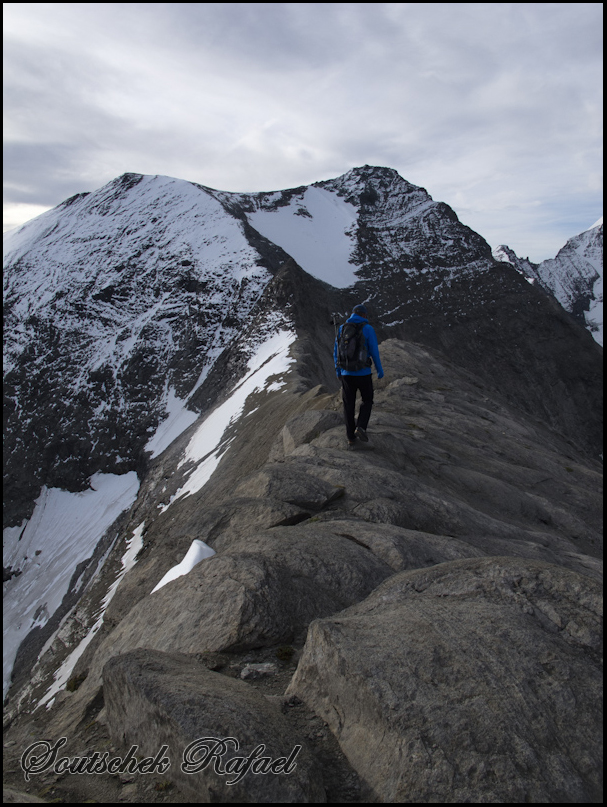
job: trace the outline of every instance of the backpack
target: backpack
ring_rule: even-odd
[[[371,366],[371,359],[368,355],[363,329],[366,323],[352,323],[346,322],[341,328],[338,339],[337,358],[337,366],[342,370],[355,372]]]

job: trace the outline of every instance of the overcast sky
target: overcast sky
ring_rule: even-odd
[[[435,200],[451,204],[462,222],[476,230],[493,246],[504,243],[536,262],[555,255],[568,238],[591,226],[602,214],[602,3],[189,3],[40,3],[4,3],[5,227],[13,227],[78,192],[94,190],[124,172],[170,175],[227,191],[279,190],[338,176],[355,166],[367,164],[394,167],[406,180],[426,188]]]

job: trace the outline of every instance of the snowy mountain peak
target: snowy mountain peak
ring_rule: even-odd
[[[347,197],[351,202],[369,206],[375,204],[378,200],[380,195],[386,195],[390,193],[411,193],[420,194],[424,200],[431,200],[425,189],[415,186],[400,176],[396,170],[390,168],[365,165],[365,166],[352,169],[341,176],[333,179],[316,182],[314,186],[327,188]]]
[[[603,345],[603,217],[584,232],[569,239],[554,259],[546,260],[539,264],[535,264],[526,259],[519,258],[514,251],[507,246],[501,245],[493,250],[493,256],[496,260],[509,263],[526,276],[535,279],[558,300],[565,309],[582,321],[599,344]]]
[[[126,174],[93,193],[77,196],[11,233],[5,238],[4,310],[5,318],[4,377],[9,406],[6,445],[11,502],[30,498],[33,481],[76,490],[98,470],[124,472],[135,469],[140,454],[167,413],[175,411],[175,396],[182,402],[202,385],[217,361],[251,317],[272,276],[262,255],[246,238],[243,222],[231,215],[210,192],[187,181],[167,177]],[[255,344],[289,324],[283,311],[266,316],[241,350],[254,351]],[[47,409],[43,427],[36,421],[42,407]]]
[[[514,251],[506,245],[500,245],[492,250],[493,257],[496,261],[509,264],[528,279],[533,278],[535,265],[527,259],[519,258]]]
[[[394,273],[410,273],[447,268],[455,271],[476,262],[489,266],[491,249],[480,236],[460,223],[456,214],[448,205],[434,201],[427,191],[406,181],[394,169],[363,166],[334,179],[273,193],[245,194],[213,193],[229,210],[240,211],[257,231],[291,255],[307,273],[337,288],[347,288],[364,279],[390,276]]]
[[[500,245],[492,249],[492,254],[495,260],[502,262],[509,263],[512,265],[516,265],[517,261],[519,260],[514,251],[508,245]]]

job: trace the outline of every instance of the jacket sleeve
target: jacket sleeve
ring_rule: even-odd
[[[365,336],[367,344],[367,348],[368,354],[372,359],[379,377],[384,375],[379,354],[377,338],[374,330],[372,326],[365,326]]]

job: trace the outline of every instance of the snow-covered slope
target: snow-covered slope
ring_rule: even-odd
[[[452,209],[442,202],[435,202],[425,189],[410,184],[391,168],[364,166],[352,169],[340,177],[293,189],[269,193],[241,194],[213,193],[229,208],[242,210],[251,226],[290,254],[305,271],[337,288],[346,288],[365,278],[378,279],[394,272],[416,273],[446,267],[455,268],[490,259],[490,248],[482,238],[460,222]]]
[[[10,371],[18,357],[30,344],[36,317],[63,323],[65,331],[80,330],[79,323],[86,317],[91,326],[84,342],[74,343],[68,373],[77,368],[76,385],[84,384],[84,374],[106,367],[119,381],[121,370],[143,340],[156,343],[156,357],[181,348],[185,337],[178,323],[189,317],[198,337],[208,336],[209,327],[201,329],[191,302],[204,303],[204,320],[213,319],[212,340],[204,346],[211,352],[223,344],[222,333],[232,327],[224,322],[237,306],[249,308],[271,276],[259,266],[259,256],[243,236],[241,224],[233,219],[211,195],[190,183],[165,177],[125,176],[94,193],[75,197],[11,234],[5,239],[5,266],[10,269],[5,282],[5,303],[9,313],[5,351],[6,370]],[[184,383],[172,372],[169,378],[183,389]],[[239,295],[242,286],[247,287],[247,296]]]
[[[3,568],[14,574],[4,584],[3,633],[3,692],[6,693],[17,649],[30,630],[44,626],[60,607],[80,563],[84,564],[93,554],[101,538],[117,517],[135,501],[139,485],[135,471],[121,476],[110,474],[95,474],[91,479],[91,489],[78,493],[71,493],[63,490],[43,488],[32,517],[20,527],[5,528],[3,538]],[[74,586],[76,591],[84,585],[80,579]]]
[[[603,221],[602,216],[592,227],[569,240],[554,258],[535,264],[526,259],[520,259],[508,246],[502,245],[493,250],[493,255],[496,260],[510,263],[527,277],[537,280],[543,287],[551,292],[566,310],[584,322],[598,343],[603,345]]]
[[[133,470],[146,445],[157,453],[196,417],[185,409],[185,399],[200,387],[216,361],[240,332],[272,276],[260,255],[243,234],[243,223],[231,215],[204,189],[184,181],[155,176],[125,175],[92,194],[77,196],[5,238],[4,312],[5,316],[4,378],[8,404],[7,450],[9,479],[14,500],[20,488],[44,484],[75,490],[95,471],[122,472]],[[251,341],[258,343],[286,321],[282,313],[275,322],[266,317]],[[20,471],[27,456],[27,479]]]
[[[290,197],[287,204],[273,206],[281,200],[281,193],[273,194],[263,200],[263,205],[246,217],[257,231],[281,247],[296,260],[303,269],[313,276],[339,288],[351,286],[356,282],[356,266],[352,261],[356,245],[357,208],[336,194],[324,189],[309,186],[300,193]]]

